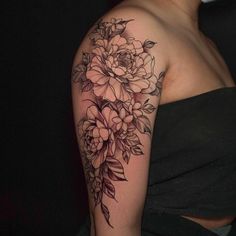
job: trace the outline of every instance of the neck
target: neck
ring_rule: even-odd
[[[186,26],[195,30],[198,29],[198,10],[201,3],[201,0],[151,0],[155,3],[160,5],[160,4],[166,7],[166,11],[168,11],[169,15],[173,17],[174,18],[173,20],[177,21]]]
[[[176,6],[181,12],[186,14],[191,21],[198,21],[198,9],[200,5],[201,1],[202,0],[166,0],[168,1]]]

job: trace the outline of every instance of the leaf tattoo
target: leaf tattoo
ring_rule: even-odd
[[[159,96],[161,91],[161,87],[165,72],[161,72],[159,76],[154,74],[155,59],[148,51],[157,44],[149,39],[143,42],[127,36],[126,28],[127,24],[134,20],[113,19],[109,22],[100,20],[96,25],[89,37],[92,43],[92,51],[89,53],[83,52],[81,63],[74,67],[72,73],[72,81],[79,84],[82,92],[92,93],[95,99],[87,109],[86,114],[77,124],[81,155],[84,161],[85,165],[86,180],[88,184],[94,200],[95,206],[100,205],[104,217],[109,226],[113,227],[110,221],[110,213],[108,208],[104,203],[104,195],[116,201],[114,181],[128,181],[124,172],[124,163],[129,164],[130,158],[143,155],[142,144],[138,135],[151,135],[151,123],[147,115],[153,113],[156,108],[147,99],[143,102],[142,96],[148,95],[155,96]],[[120,155],[123,157],[123,163],[116,157]]]

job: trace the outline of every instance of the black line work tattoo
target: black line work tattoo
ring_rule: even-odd
[[[125,176],[123,164],[128,164],[131,157],[143,155],[142,144],[140,140],[140,135],[151,135],[151,124],[147,114],[154,112],[156,108],[146,99],[142,98],[146,95],[159,96],[161,91],[161,85],[166,72],[161,72],[157,77],[154,72],[155,59],[148,51],[157,44],[149,40],[142,42],[126,35],[126,25],[133,20],[113,19],[109,22],[99,21],[90,35],[90,39],[93,45],[93,49],[90,53],[84,52],[82,58],[82,62],[73,68],[72,79],[74,83],[79,83],[81,91],[93,93],[96,98],[86,110],[86,114],[77,124],[78,130],[80,151],[84,163],[87,183],[94,199],[95,207],[99,205],[104,216],[108,224],[113,227],[110,222],[110,213],[108,207],[104,204],[103,197],[104,195],[117,201],[115,187],[113,182],[118,181],[128,181]],[[117,156],[122,156],[122,160],[118,160]]]

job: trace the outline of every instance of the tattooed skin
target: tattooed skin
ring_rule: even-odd
[[[161,72],[158,76],[154,74],[155,59],[148,51],[156,45],[154,41],[147,40],[143,42],[127,36],[126,27],[131,20],[113,19],[109,22],[99,21],[90,35],[93,50],[89,53],[83,52],[82,62],[73,68],[72,79],[74,83],[79,83],[82,93],[91,93],[95,99],[90,101],[91,105],[87,108],[85,116],[77,123],[81,156],[83,160],[85,168],[86,179],[95,203],[95,207],[100,205],[103,214],[108,224],[113,227],[110,222],[110,213],[108,207],[104,204],[104,195],[116,201],[114,181],[127,181],[124,171],[124,164],[129,164],[130,158],[143,155],[142,144],[140,140],[140,135],[151,135],[151,123],[147,115],[155,111],[156,108],[149,102],[149,99],[145,99],[145,95],[159,96],[161,91],[161,86],[165,73]],[[122,156],[122,160],[118,160],[117,156]]]

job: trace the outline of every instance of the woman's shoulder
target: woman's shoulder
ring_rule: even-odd
[[[147,49],[152,49],[152,55],[159,58],[160,64],[167,64],[168,60],[168,53],[167,30],[165,27],[163,22],[151,12],[147,9],[141,6],[132,4],[119,4],[107,12],[97,20],[91,28],[89,29],[80,46],[80,50],[77,52],[83,51],[90,50],[91,46],[91,42],[106,43],[108,40],[110,44],[116,44],[123,43],[124,39],[129,42],[133,42],[135,43],[134,47],[146,48]]]
[[[108,11],[104,14],[103,18],[107,18],[116,16],[119,17],[130,17],[135,19],[141,23],[141,26],[147,23],[150,23],[159,25],[159,27],[163,27],[162,21],[160,17],[158,17],[158,15],[153,13],[153,11],[150,11],[150,9],[142,4],[136,4],[132,2],[130,4],[129,1],[125,1],[117,5]],[[148,29],[146,24],[146,30]]]
[[[127,1],[124,2],[126,3],[122,3],[116,6],[109,11],[100,18],[108,21],[115,18],[116,19],[132,20],[132,25],[131,23],[129,28],[127,24],[127,30],[128,30],[141,36],[154,35],[164,36],[167,31],[167,28],[163,20],[147,8],[141,5],[135,4],[131,4]]]

